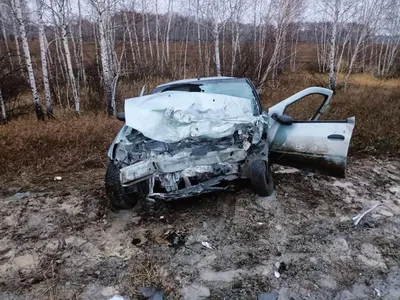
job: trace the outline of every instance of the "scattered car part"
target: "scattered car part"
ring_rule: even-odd
[[[381,204],[376,204],[374,205],[370,208],[363,211],[354,217],[353,218],[354,225],[357,226],[364,216],[370,212],[383,204],[379,203]]]
[[[208,242],[202,242],[202,246],[211,250],[214,250],[214,247]]]

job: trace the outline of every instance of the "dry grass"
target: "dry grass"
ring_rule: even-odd
[[[130,270],[127,275],[123,277],[121,284],[126,294],[130,296],[134,299],[142,298],[141,288],[150,287],[155,287],[161,289],[165,295],[168,295],[170,299],[178,299],[177,290],[178,283],[175,280],[174,275],[169,272],[161,266],[159,261],[156,261],[148,255],[139,255],[136,259],[135,264],[132,264]]]
[[[39,122],[32,118],[29,118],[12,122],[6,125],[0,126],[0,147],[1,151],[0,162],[0,176],[8,178],[20,176],[23,172],[34,175],[61,173],[84,168],[97,167],[102,167],[106,157],[106,151],[116,133],[122,124],[117,120],[108,118],[104,115],[90,115],[78,117],[70,115],[57,120],[44,122]]]

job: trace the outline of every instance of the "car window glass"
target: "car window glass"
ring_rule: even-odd
[[[193,82],[174,85],[164,88],[161,92],[172,91],[176,91],[199,92],[210,93],[227,95],[237,97],[248,99],[254,101],[255,99],[252,88],[247,82],[243,81],[231,81],[225,80],[217,81],[213,81],[209,81]],[[158,90],[154,92],[159,92]]]
[[[200,88],[203,92],[228,95],[252,100],[254,99],[254,95],[252,90],[250,86],[245,82],[217,82],[213,83],[208,83],[201,86]]]
[[[284,114],[291,116],[295,121],[306,121],[311,119],[314,115],[320,108],[325,100],[325,96],[318,94],[313,94],[305,97],[289,105],[285,109]]]

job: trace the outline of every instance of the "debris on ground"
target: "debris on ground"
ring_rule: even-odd
[[[62,177],[60,176],[55,176],[54,179],[54,181],[61,181],[62,179]]]
[[[169,246],[174,248],[178,248],[184,245],[185,246],[187,233],[183,230],[176,230],[178,231],[171,230],[167,230],[163,235],[156,238],[157,243],[161,244],[165,244]]]
[[[287,270],[287,264],[286,266],[285,262],[281,261],[283,262],[277,262],[275,265],[275,267],[279,270],[277,270],[280,274]]]
[[[277,300],[279,296],[279,292],[277,291],[271,291],[273,292],[266,293],[262,293],[258,295],[257,300]]]
[[[353,216],[354,225],[357,226],[364,216],[378,207],[382,205],[381,203],[377,204],[376,204],[370,208],[363,211],[354,217]]]
[[[202,242],[202,246],[211,250],[214,250],[214,247],[208,242]]]
[[[125,300],[125,298],[121,296],[117,295],[114,296],[108,300]]]
[[[146,297],[150,300],[163,300],[164,298],[164,294],[163,289],[152,286],[148,287],[143,287],[139,290],[142,296]]]
[[[5,199],[8,200],[21,200],[21,199],[33,197],[41,195],[40,193],[24,192],[19,192],[14,195],[7,198]]]

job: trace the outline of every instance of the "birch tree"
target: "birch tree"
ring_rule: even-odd
[[[20,70],[21,76],[25,78],[25,74],[24,69],[25,71],[25,66],[23,63],[20,49],[20,45],[19,41],[20,37],[18,21],[17,18],[14,17],[12,21],[14,36],[15,48],[17,55],[18,65]],[[9,6],[14,6],[14,0],[9,0],[11,1],[11,5]]]
[[[32,98],[33,103],[35,108],[37,119],[42,120],[44,119],[44,116],[37,89],[35,75],[33,69],[30,51],[28,40],[25,29],[25,20],[22,15],[22,10],[20,0],[10,0],[14,2],[12,2],[12,7],[15,18],[19,28],[19,35],[21,39],[25,58],[31,92]]]
[[[381,45],[380,46],[379,55],[376,55],[377,62],[375,62],[374,71],[379,77],[385,78],[393,75],[396,70],[396,58],[399,62],[400,46],[400,0],[391,0],[388,4],[388,8],[383,14],[383,18],[381,22],[381,30],[386,33],[386,37],[382,39]],[[376,43],[376,44],[378,48],[378,43]]]
[[[242,16],[245,10],[245,5],[244,0],[230,0],[230,8],[232,12],[231,15],[232,15],[231,38],[231,76],[233,76],[236,65],[236,60],[240,43],[240,29],[239,29]]]
[[[47,64],[47,51],[45,32],[44,28],[43,11],[43,2],[40,0],[36,0],[37,9],[38,17],[38,24],[39,38],[41,58],[42,75],[43,79],[44,89],[45,95],[46,113],[48,117],[52,117],[53,113],[51,94],[49,80]]]
[[[5,103],[4,99],[2,95],[1,88],[0,89],[0,101],[1,115],[1,119],[2,123],[7,123],[7,115]]]
[[[72,91],[74,102],[74,110],[76,114],[80,114],[80,99],[77,82],[73,70],[72,60],[71,56],[68,39],[69,33],[69,25],[68,21],[69,13],[69,0],[54,0],[55,7],[50,7],[52,10],[56,20],[57,25],[61,32],[61,40],[63,47],[64,52],[68,78]]]
[[[261,85],[265,84],[269,76],[272,75],[272,80],[276,78],[277,67],[286,59],[285,54],[283,51],[287,36],[290,28],[290,24],[294,22],[301,14],[303,10],[304,6],[304,2],[301,0],[278,0],[273,2],[272,3],[271,14],[273,19],[275,23],[274,38],[274,45],[271,58],[270,59],[267,67],[261,79],[260,83]]]
[[[165,32],[165,37],[164,42],[166,51],[165,55],[166,59],[166,62],[169,63],[170,59],[170,54],[169,41],[171,26],[172,17],[173,7],[173,0],[168,0],[168,17],[167,26]]]
[[[347,72],[346,72],[344,85],[346,86],[349,80],[355,64],[357,58],[362,50],[362,46],[364,45],[366,40],[377,28],[378,23],[382,16],[385,9],[387,9],[387,1],[383,0],[360,0],[357,3],[355,15],[356,15],[357,28],[355,44]]]
[[[12,71],[14,68],[14,66],[12,57],[9,45],[8,44],[8,40],[6,30],[6,25],[7,19],[5,11],[7,8],[0,3],[0,13],[1,29],[3,36],[5,46],[8,58],[9,58],[10,65]]]
[[[86,83],[86,75],[84,61],[84,51],[83,47],[82,28],[82,23],[81,4],[81,0],[78,0],[78,28],[79,48],[79,64],[81,75],[81,77],[83,85],[87,84]]]
[[[340,22],[345,22],[349,20],[354,13],[353,9],[357,0],[319,0],[318,4],[319,4],[321,10],[325,15],[331,23],[331,27],[329,47],[329,69],[328,84],[330,89],[334,91],[336,90],[336,78],[337,78],[335,70],[336,65],[337,49],[337,41],[338,29]]]
[[[102,67],[103,83],[107,100],[107,111],[110,116],[116,115],[115,91],[117,86],[117,82],[119,75],[119,67],[114,64],[117,62],[114,49],[110,46],[114,45],[114,36],[111,32],[111,15],[114,7],[115,9],[116,2],[111,0],[90,0],[89,2],[96,13],[96,18],[97,20],[100,38],[100,55]]]
[[[198,25],[198,33],[199,59],[201,55],[200,25],[206,30],[205,41],[205,51],[204,56],[206,64],[208,66],[210,59],[209,51],[208,46],[208,34],[210,34],[212,38],[212,42],[214,50],[215,70],[215,74],[218,76],[222,76],[221,60],[220,49],[220,35],[227,22],[231,19],[231,14],[232,12],[229,8],[229,0],[204,0],[203,2],[197,1],[196,4],[196,21]],[[208,67],[205,69],[207,77],[209,72]],[[200,19],[199,15],[201,11],[202,16]]]

